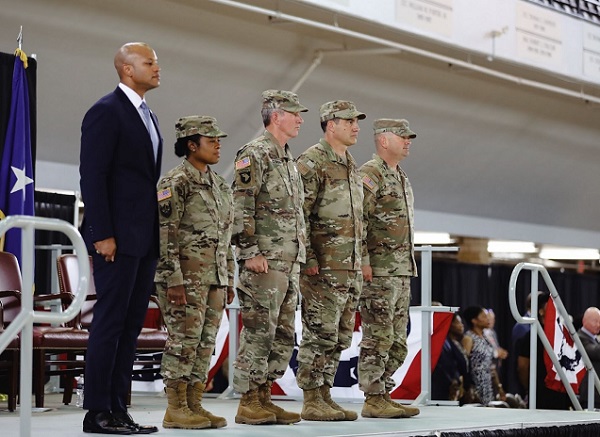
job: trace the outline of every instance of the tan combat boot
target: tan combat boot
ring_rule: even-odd
[[[188,408],[186,395],[187,386],[187,382],[182,380],[171,380],[166,382],[166,390],[168,405],[162,424],[164,428],[193,429],[199,429],[211,427],[211,421],[205,417],[197,415]]]
[[[366,394],[366,397],[361,414],[363,417],[374,418],[397,418],[406,417],[403,409],[397,408],[386,401],[383,394]]]
[[[187,404],[191,411],[210,420],[211,428],[218,428],[225,427],[227,424],[226,418],[214,415],[203,408],[201,404],[203,394],[206,386],[201,382],[195,382],[197,383],[187,385]]]
[[[421,412],[418,408],[407,405],[405,405],[395,402],[391,397],[389,393],[385,393],[384,396],[385,400],[390,404],[397,408],[404,410],[405,416],[406,417],[412,417],[417,415]]]
[[[357,420],[358,416],[356,412],[349,410],[343,408],[334,401],[331,396],[330,391],[331,388],[326,384],[320,387],[321,395],[323,399],[329,406],[338,411],[340,411],[344,414],[344,418],[342,420],[348,421],[352,421]]]
[[[258,390],[256,389],[243,394],[235,417],[235,422],[241,424],[248,424],[252,425],[265,424],[271,424],[276,423],[276,415],[263,407],[259,401],[258,396]]]
[[[305,420],[318,421],[337,421],[344,420],[344,413],[334,409],[324,401],[321,395],[320,388],[314,388],[316,389],[307,390],[303,390],[304,398],[303,408],[301,414],[301,418]]]
[[[271,393],[272,381],[268,381],[260,386],[259,385],[258,394],[259,400],[262,406],[276,416],[276,423],[281,424],[291,424],[299,422],[301,418],[299,414],[294,412],[289,412],[274,404],[271,399]]]

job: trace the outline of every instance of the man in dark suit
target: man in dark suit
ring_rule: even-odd
[[[582,321],[582,326],[577,333],[592,363],[596,373],[600,372],[600,344],[597,337],[600,332],[600,309],[593,307],[589,307],[585,312]],[[587,372],[580,386],[580,399],[581,405],[585,408],[588,404],[588,375]],[[594,407],[600,407],[600,397],[599,392],[595,391],[594,401],[595,405],[588,407],[588,409],[594,409]]]
[[[143,426],[135,423],[127,411],[126,400],[132,377],[132,366],[135,358],[136,342],[145,318],[158,255],[158,214],[156,185],[159,177],[162,151],[162,141],[157,118],[149,111],[144,98],[146,92],[160,86],[160,70],[155,52],[146,43],[128,43],[121,47],[115,57],[114,62],[120,81],[117,88],[94,104],[85,115],[82,125],[80,164],[80,181],[85,210],[81,231],[93,260],[94,278],[97,294],[86,359],[84,408],[88,410],[83,423],[83,432],[117,434],[145,434],[159,431],[155,426]]]

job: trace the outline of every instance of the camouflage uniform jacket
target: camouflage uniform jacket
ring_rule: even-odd
[[[191,280],[196,283],[225,286],[233,284],[234,270],[235,266],[231,244],[231,237],[233,221],[233,203],[231,190],[225,180],[210,169],[204,175],[187,161],[187,160],[170,171],[159,181],[158,188],[160,235],[160,255],[155,277],[156,282],[165,283],[167,287],[182,285],[189,285]]]
[[[299,170],[303,178],[305,194],[304,210],[308,240],[306,268],[317,266],[321,269],[350,270],[361,270],[362,222],[362,214],[363,196],[361,178],[355,162],[350,153],[346,151],[346,163],[325,140],[321,138],[320,142],[306,150],[297,160]]]
[[[237,153],[235,166],[236,172],[233,184],[233,193],[235,212],[233,240],[239,250],[239,259],[245,260],[262,254],[268,259],[298,262],[304,262],[306,253],[306,232],[302,208],[304,196],[302,182],[288,145],[283,148],[278,145],[277,141],[270,132],[266,131],[261,136],[242,147]]]
[[[395,169],[390,168],[382,158],[375,154],[372,159],[363,165],[360,169],[362,177],[364,196],[364,205],[363,265],[371,265],[374,276],[417,276],[417,269],[414,257],[414,201],[412,187],[405,173],[399,166]]]

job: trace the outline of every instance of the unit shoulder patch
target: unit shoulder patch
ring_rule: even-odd
[[[169,218],[171,216],[172,210],[171,202],[169,201],[167,202],[162,203],[159,205],[159,209],[161,213],[165,218]]]
[[[240,182],[244,184],[249,184],[252,180],[252,179],[250,171],[242,171],[244,172],[239,172],[239,174]]]

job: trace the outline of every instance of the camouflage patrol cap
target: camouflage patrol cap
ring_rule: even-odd
[[[320,121],[322,122],[336,118],[345,119],[350,119],[357,118],[361,120],[366,118],[366,114],[359,112],[353,102],[349,101],[337,100],[335,101],[327,102],[320,107]]]
[[[409,122],[405,119],[376,119],[373,124],[374,134],[377,134],[387,132],[391,132],[399,136],[413,138],[414,138],[418,135],[409,128]]]
[[[297,113],[298,112],[305,112],[309,109],[300,104],[298,97],[296,94],[289,91],[279,90],[274,90],[267,90],[262,93],[263,108],[281,109],[287,112]]]
[[[177,139],[199,134],[208,137],[226,137],[227,135],[225,132],[221,131],[215,118],[210,116],[206,116],[192,115],[193,116],[180,117],[175,126]]]

